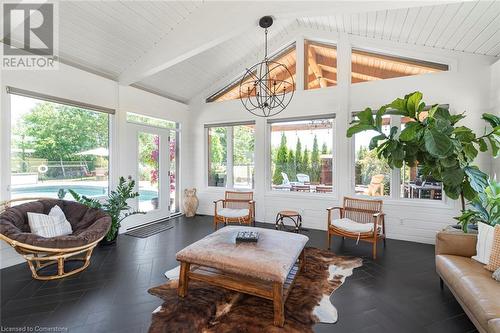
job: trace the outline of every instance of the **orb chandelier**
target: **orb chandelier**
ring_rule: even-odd
[[[240,82],[239,91],[241,101],[246,110],[255,115],[261,117],[268,117],[276,115],[283,111],[289,104],[292,99],[294,92],[294,82],[292,74],[285,65],[269,59],[267,46],[268,42],[267,36],[269,27],[273,24],[273,20],[271,16],[264,16],[259,21],[259,26],[265,29],[265,55],[263,60],[247,69],[243,77]]]

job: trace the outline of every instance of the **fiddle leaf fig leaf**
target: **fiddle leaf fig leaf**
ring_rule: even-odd
[[[459,185],[462,184],[465,174],[463,170],[462,169],[457,167],[458,168],[454,168],[446,169],[443,173],[443,182],[448,185],[455,187],[461,186]]]
[[[406,102],[405,99],[398,98],[395,100],[390,104],[388,106],[393,109],[397,111],[395,112],[390,112],[393,114],[401,115],[405,116],[409,115],[408,114],[406,106]]]
[[[358,113],[357,115],[360,124],[365,124],[374,125],[373,113],[371,108],[367,108],[363,111]]]
[[[489,113],[485,113],[482,115],[482,119],[486,120],[491,126],[493,128],[500,126],[500,117],[497,116]]]
[[[451,140],[449,137],[435,129],[430,129],[425,132],[424,137],[425,143],[425,147],[430,154],[436,157],[444,158],[449,156],[453,149],[453,145]]]
[[[399,137],[400,141],[412,141],[416,139],[417,132],[421,127],[420,123],[416,122],[411,122],[407,123],[405,128],[401,133]]]
[[[478,151],[477,150],[472,143],[468,143],[463,146],[463,151],[466,157],[471,161],[473,161],[476,157],[478,155]]]
[[[379,132],[383,131],[382,130],[382,117],[385,113],[387,108],[386,106],[382,106],[377,112],[376,115],[375,124]]]
[[[492,150],[492,154],[495,158],[499,156],[500,156],[499,151],[500,153],[500,142],[491,137],[488,137],[488,140],[490,144]]]
[[[421,101],[423,96],[422,93],[418,91],[413,93],[408,97],[406,105],[406,108],[410,117],[415,118],[417,117],[418,112]]]
[[[482,137],[479,141],[479,145],[481,153],[482,152],[486,152],[488,149],[486,142]]]
[[[477,192],[472,188],[468,179],[465,179],[462,185],[462,190],[465,198],[470,201],[474,199],[477,195]]]
[[[470,186],[478,193],[482,193],[484,190],[488,185],[488,175],[481,171],[477,167],[473,166],[465,166],[464,170],[469,179]]]
[[[351,138],[354,134],[368,130],[376,130],[376,129],[373,125],[365,124],[356,124],[352,126],[347,130],[347,137]]]
[[[378,142],[387,138],[385,135],[386,134],[381,134],[374,137],[370,140],[369,149],[372,150],[376,148],[378,146]]]

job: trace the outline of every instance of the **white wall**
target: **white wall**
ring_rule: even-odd
[[[131,160],[132,152],[137,149],[124,144],[128,136],[126,120],[126,112],[129,111],[179,122],[182,130],[181,142],[189,142],[189,122],[187,105],[176,102],[132,87],[120,87],[116,82],[60,63],[59,69],[52,71],[0,71],[0,103],[1,107],[0,118],[0,147],[6,147],[10,140],[10,99],[6,91],[6,86],[10,86],[58,97],[114,109],[116,113],[111,119],[111,151],[110,162],[112,187],[116,182],[119,176],[128,176],[134,171],[129,168],[137,163]],[[9,181],[10,158],[8,149],[2,149],[0,153],[0,201],[8,199],[7,185]],[[5,267],[24,261],[12,249],[1,241],[0,267]],[[190,158],[189,143],[181,148],[181,158],[180,163],[185,169],[181,169],[180,188],[184,187],[185,177],[189,176],[188,168],[189,162],[185,159]]]
[[[332,113],[336,113],[336,128],[334,152],[334,185],[336,194],[281,193],[269,190],[269,178],[266,161],[269,144],[266,138],[267,130],[265,120],[256,118],[255,174],[256,220],[273,223],[277,211],[287,208],[302,211],[305,228],[326,229],[326,207],[340,205],[343,195],[353,195],[352,173],[353,167],[353,154],[352,143],[345,135],[351,112],[361,110],[368,106],[377,107],[418,89],[423,92],[425,101],[429,104],[438,103],[449,103],[453,112],[467,111],[468,116],[466,125],[480,132],[484,126],[479,114],[488,110],[491,59],[439,52],[391,48],[389,44],[381,46],[368,39],[332,34],[331,40],[337,43],[339,85],[335,87],[307,91],[297,90],[291,103],[277,118]],[[436,231],[454,222],[453,217],[458,215],[459,204],[448,199],[444,203],[415,200],[395,200],[387,199],[385,203],[387,234],[389,238],[409,240],[433,244]],[[203,124],[255,119],[242,106],[239,100],[206,104],[203,100],[208,94],[208,90],[192,101],[190,108],[193,115],[193,139],[195,143],[193,149],[194,178],[193,185],[199,189],[200,206],[199,213],[213,215],[213,200],[222,198],[224,189],[206,187],[206,141]],[[384,51],[425,60],[448,63],[452,69],[447,72],[350,85],[350,45]],[[482,156],[477,160],[481,168],[488,170],[490,166],[490,158]],[[297,83],[302,80],[302,73],[298,70]],[[299,64],[302,60],[302,52],[297,52]],[[327,34],[322,33],[322,41],[328,38]]]
[[[491,66],[491,76],[490,103],[491,109],[493,114],[500,116],[500,59]],[[491,158],[491,171],[492,176],[496,176],[496,179],[500,181],[500,157],[495,159]]]

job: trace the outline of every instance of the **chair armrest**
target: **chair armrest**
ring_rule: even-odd
[[[331,212],[332,210],[337,209],[341,211],[343,210],[343,207],[340,207],[336,206],[334,207],[330,207],[326,209],[326,210]]]
[[[226,201],[223,199],[219,199],[214,201],[213,200],[214,206],[214,216],[217,216],[217,211],[218,203],[220,202],[224,203]]]
[[[444,255],[444,254],[461,256],[466,257],[470,257],[475,255],[476,251],[477,235],[473,234],[468,234],[461,232],[456,232],[442,231],[437,233],[436,237],[435,252],[436,255]]]
[[[222,199],[219,199],[212,202],[215,204],[217,204],[219,202],[223,202],[226,200]]]
[[[326,209],[328,213],[327,216],[327,229],[328,231],[331,224],[331,219],[332,211],[336,209],[339,210],[340,217],[342,218],[343,212],[343,207],[339,207],[338,206],[334,207],[330,207]]]

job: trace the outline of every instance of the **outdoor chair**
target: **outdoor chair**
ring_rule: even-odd
[[[384,214],[382,211],[383,200],[378,200],[356,199],[354,198],[344,197],[343,203],[343,207],[335,207],[327,208],[328,215],[327,226],[327,231],[328,249],[330,249],[331,243],[331,237],[334,235],[372,243],[372,257],[376,260],[377,246],[377,242],[382,239],[385,247],[385,225]],[[339,210],[339,218],[333,220],[332,213],[333,210]]]
[[[301,173],[300,173],[296,175],[298,182],[302,184],[308,184],[310,183],[310,179],[309,175]]]
[[[225,199],[221,199],[214,201],[214,229],[217,230],[219,223],[224,223],[225,226],[229,223],[235,223],[251,225],[255,226],[255,203],[253,200],[253,192],[225,191]],[[219,208],[219,203],[222,203],[222,208]]]
[[[106,235],[111,225],[111,217],[101,210],[88,207],[77,202],[53,199],[44,199],[33,201],[10,207],[11,203],[17,201],[25,201],[34,199],[17,199],[0,204],[0,239],[4,240],[20,254],[26,260],[34,278],[38,280],[53,280],[69,276],[82,271],[88,267],[93,249]],[[46,214],[56,205],[60,207],[71,225],[73,233],[69,235],[47,238],[31,233],[28,221],[27,212]],[[69,261],[79,261],[84,264],[65,272],[65,263]],[[52,265],[57,265],[57,274],[40,274],[41,270]]]

